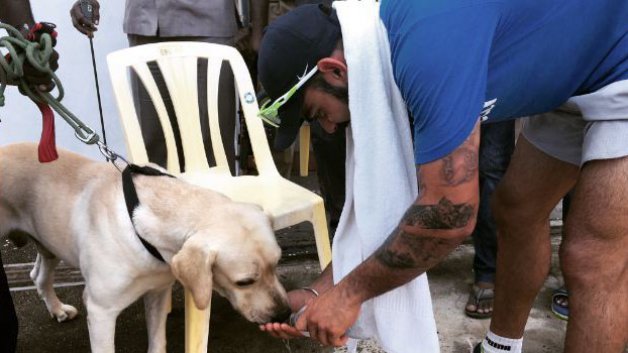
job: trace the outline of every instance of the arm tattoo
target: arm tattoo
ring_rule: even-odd
[[[411,226],[419,226],[426,229],[450,229],[463,228],[468,222],[473,215],[473,206],[464,203],[456,205],[443,196],[437,205],[412,205],[402,218],[402,222]]]
[[[433,265],[443,256],[449,251],[451,240],[440,238],[419,236],[406,233],[397,228],[375,254],[376,258],[385,266],[389,268],[402,269],[420,269],[425,271]],[[442,250],[447,248],[447,252]]]
[[[447,186],[455,186],[474,180],[474,176],[476,175],[478,167],[478,156],[476,151],[468,148],[462,148],[444,158],[443,159],[443,165],[441,171],[442,178]]]
[[[375,256],[385,267],[400,269],[420,269],[424,271],[428,269],[449,252],[456,243],[456,240],[434,237],[410,234],[398,227],[390,234],[385,243],[375,252]],[[467,225],[474,213],[474,207],[469,204],[454,204],[446,198],[442,198],[437,205],[414,205],[407,211],[402,220],[402,225],[414,226],[426,229],[451,229],[462,228]]]

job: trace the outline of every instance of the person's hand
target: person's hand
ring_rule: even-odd
[[[70,13],[74,27],[80,32],[86,35],[91,38],[93,36],[93,32],[97,31],[97,27],[99,23],[100,16],[99,11],[100,6],[97,0],[77,0],[71,8]],[[80,8],[82,4],[85,7],[91,6],[92,12],[92,18]]]
[[[25,61],[23,69],[24,71],[24,77],[28,82],[30,87],[31,85],[35,86],[38,91],[45,92],[49,92],[53,90],[55,86],[54,82],[52,82],[51,77],[46,73],[40,71],[36,69],[27,61]],[[49,66],[52,71],[56,71],[58,68],[58,63],[59,55],[54,49],[48,62]]]
[[[353,298],[340,286],[335,286],[317,298],[309,302],[306,309],[296,323],[295,329],[299,331],[308,331],[311,338],[315,339],[325,346],[344,346],[348,339],[346,333],[350,327],[354,324],[358,317],[361,305],[361,301]]]
[[[276,338],[286,339],[303,337],[302,333],[294,327],[289,325],[288,323],[283,323],[275,322],[273,323],[267,323],[260,326],[260,330],[266,332]],[[298,311],[316,297],[311,292],[301,289],[297,289],[287,293],[288,297],[288,303],[293,313]]]
[[[24,77],[27,82],[41,92],[48,92],[54,89],[55,86],[47,72],[40,71],[31,65],[29,61],[25,59],[23,69]],[[46,22],[40,22],[35,24],[30,28],[24,28],[20,30],[24,38],[33,42],[40,42],[41,36],[44,34],[49,34],[52,40],[52,46],[56,45],[57,32],[55,30],[56,26],[54,24]],[[48,66],[52,71],[56,71],[58,68],[58,63],[59,55],[57,51],[53,49],[48,60]],[[11,61],[10,56],[6,61]]]

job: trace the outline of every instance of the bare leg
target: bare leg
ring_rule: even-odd
[[[493,212],[498,228],[498,250],[494,308],[491,331],[500,336],[510,338],[518,338],[522,337],[532,304],[548,273],[549,269],[551,251],[549,237],[549,215],[556,204],[574,185],[578,175],[578,167],[555,159],[537,149],[521,136],[508,169],[493,198]]]
[[[603,352],[610,353],[623,353],[628,341],[628,202],[628,157],[588,162],[583,168],[574,193],[564,241],[561,247],[561,264],[569,294],[569,305],[570,313],[565,346],[565,353]]]

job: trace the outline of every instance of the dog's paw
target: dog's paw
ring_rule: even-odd
[[[62,304],[61,307],[53,312],[51,312],[51,316],[56,319],[59,323],[72,320],[73,319],[77,316],[78,312],[76,308],[70,305],[64,304]]]

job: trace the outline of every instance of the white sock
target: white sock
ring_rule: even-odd
[[[521,353],[522,347],[523,338],[517,339],[504,338],[495,334],[489,330],[486,336],[482,342],[482,353]]]

